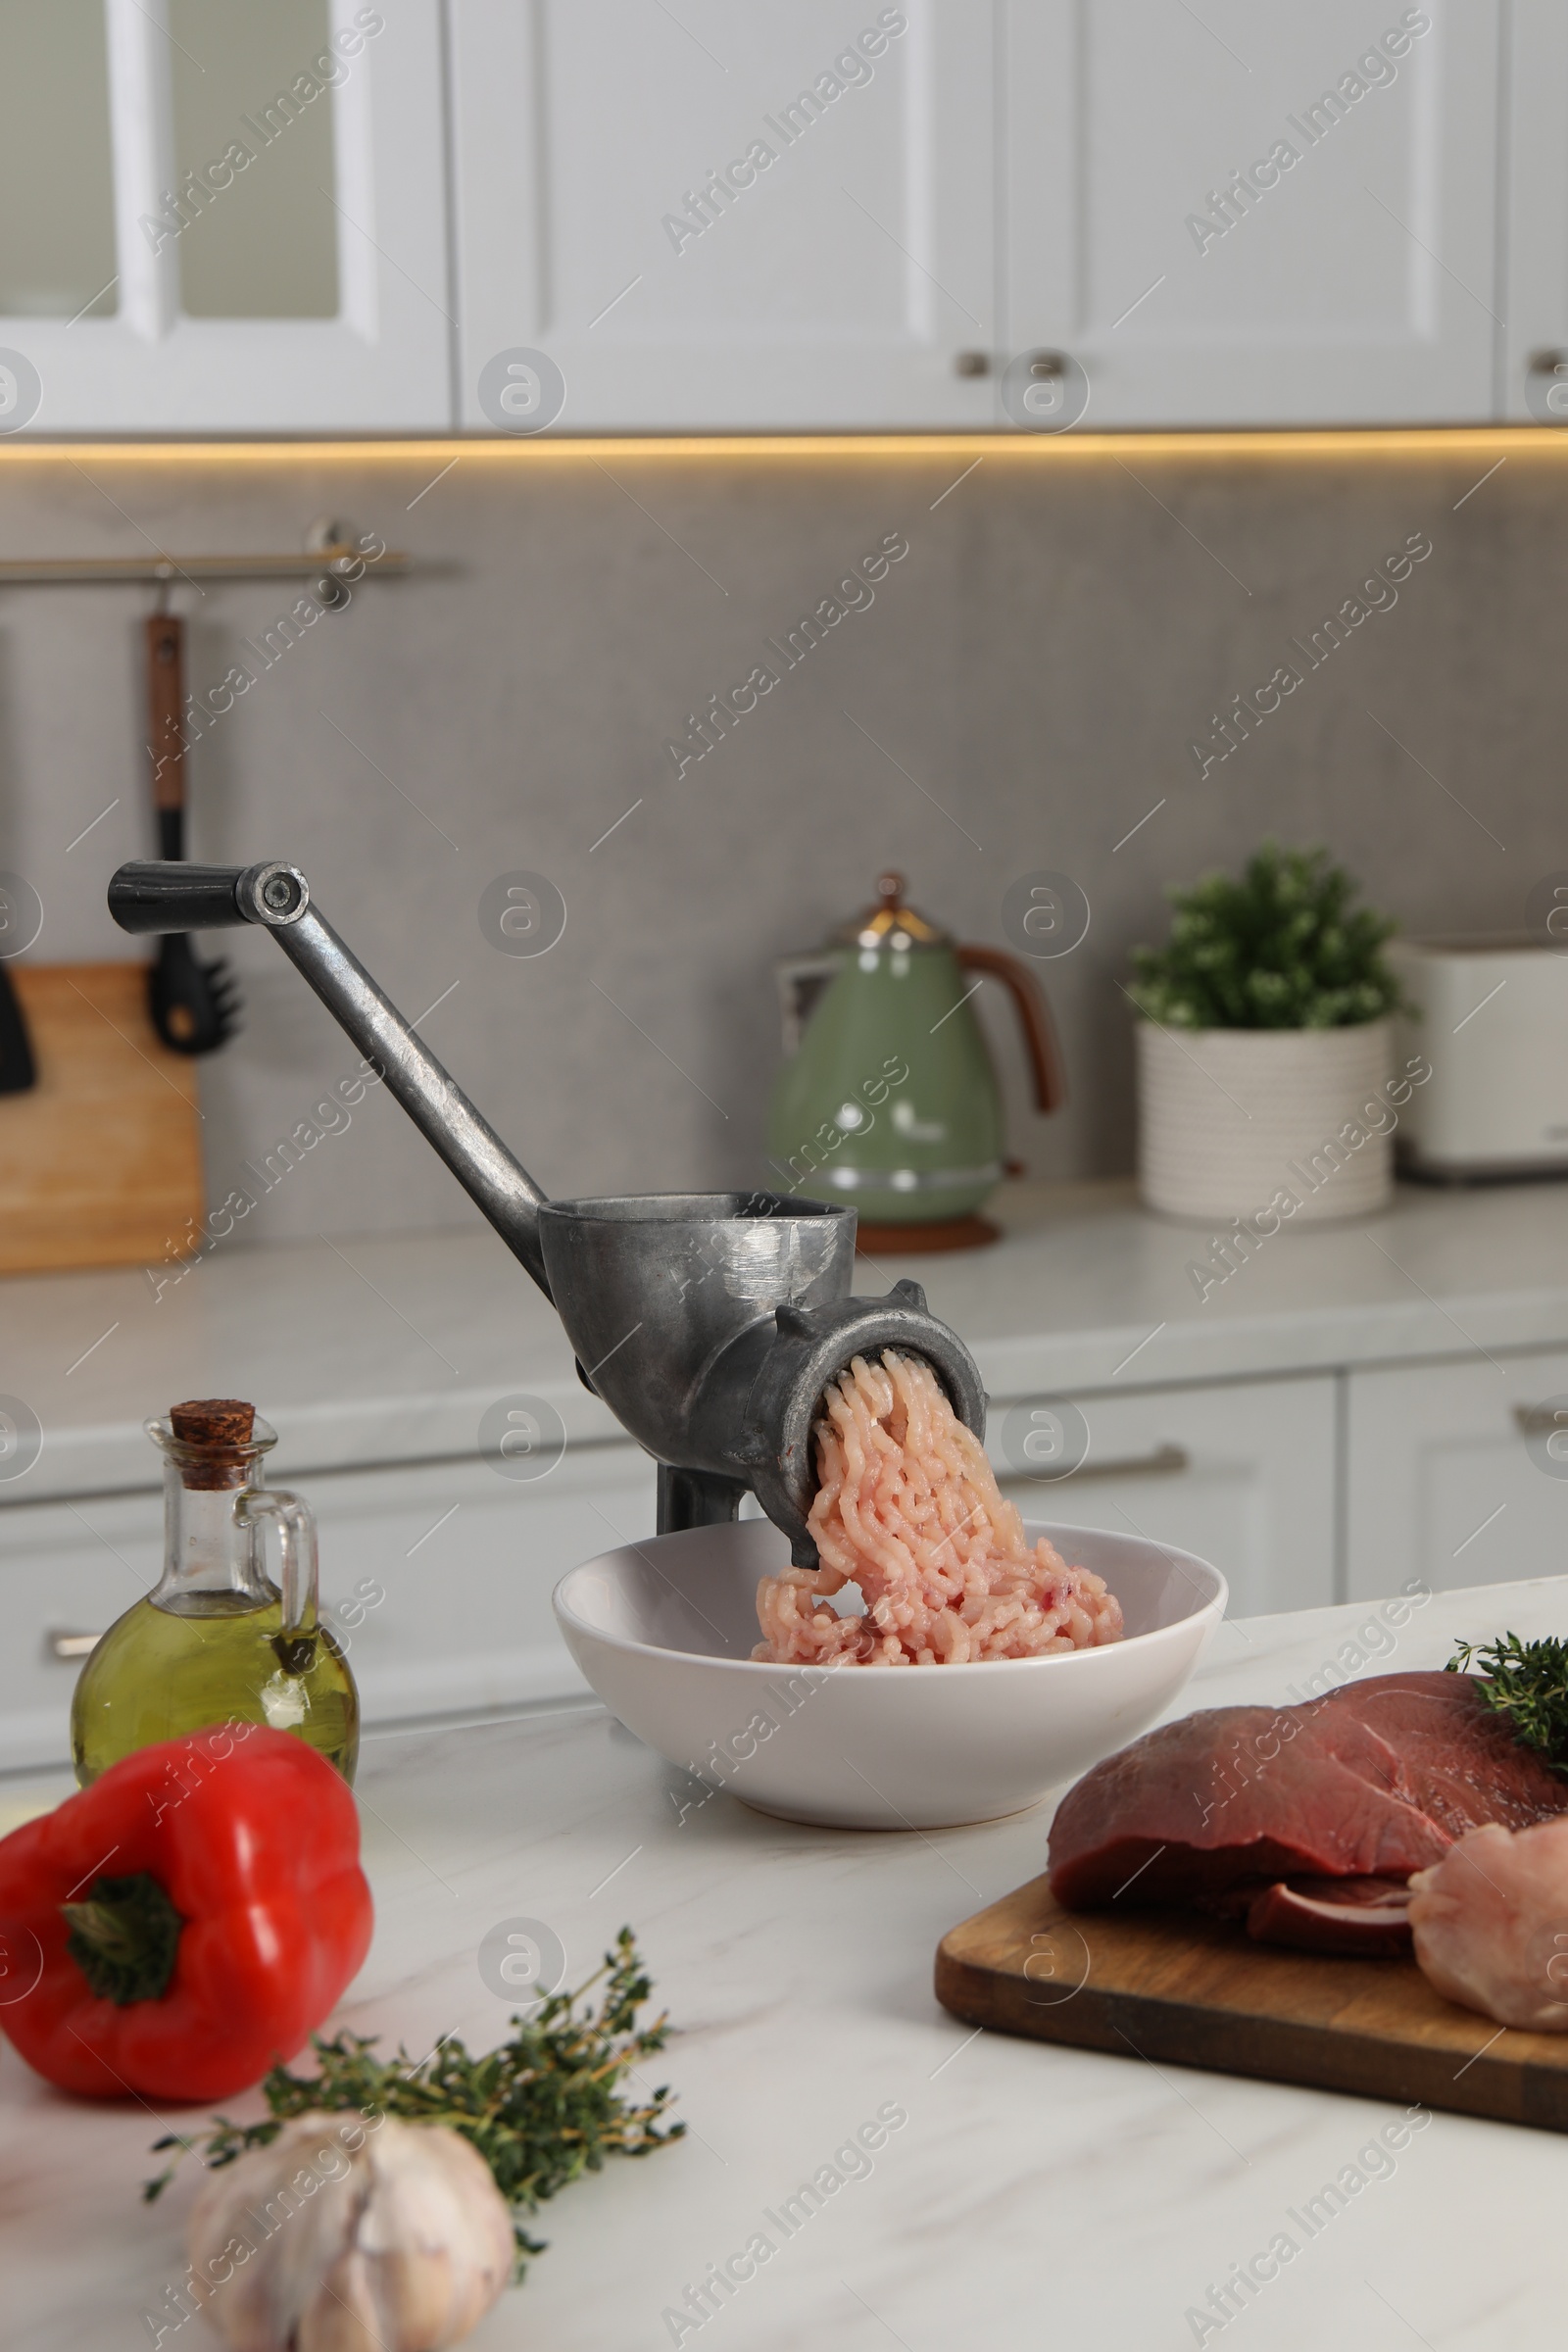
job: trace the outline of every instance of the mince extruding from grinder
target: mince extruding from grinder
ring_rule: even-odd
[[[887,1349],[876,1366],[858,1356],[826,1392],[814,1431],[819,1486],[808,1522],[821,1565],[761,1580],[757,1600],[763,1641],[752,1653],[755,1659],[781,1664],[921,1665],[1033,1657],[1106,1643],[1121,1636],[1122,1610],[1100,1577],[1064,1562],[1044,1537],[1029,1546],[1017,1509],[1001,1495],[980,1441],[958,1419],[929,1365]],[[837,1616],[827,1602],[853,1583],[867,1603],[865,1615]]]

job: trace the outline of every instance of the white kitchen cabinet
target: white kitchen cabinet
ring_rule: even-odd
[[[1499,0],[1406,10],[1398,0],[1317,0],[1309,9],[1257,0],[1210,0],[1198,11],[1161,0],[1004,0],[1004,329],[1010,350],[1065,353],[1089,379],[1085,426],[1320,425],[1483,419],[1493,415],[1495,339],[1503,307],[1494,288]],[[1547,100],[1552,173],[1564,176],[1562,74]],[[1556,18],[1549,44],[1564,44],[1558,0],[1523,0],[1524,17]],[[1560,192],[1548,231],[1563,254],[1568,219]],[[1568,297],[1568,272],[1558,260],[1556,285]]]
[[[1020,1460],[1052,1457],[1061,1399],[994,1397],[987,1440],[1004,1490],[1030,1520],[1143,1535],[1211,1560],[1229,1579],[1231,1617],[1389,1595],[1416,1577],[1436,1591],[1561,1572],[1568,1557],[1568,1349],[1075,1396],[1089,1452],[1068,1478],[1020,1477]],[[319,1519],[322,1603],[349,1650],[368,1724],[526,1704],[585,1690],[555,1628],[550,1593],[568,1567],[655,1528],[655,1466],[633,1445],[575,1446],[545,1479],[513,1483],[474,1459],[312,1473],[298,1481]],[[151,1492],[0,1506],[0,1609],[9,1635],[0,1663],[0,1771],[63,1760],[75,1659],[56,1655],[55,1638],[98,1633],[157,1581],[162,1551],[162,1496]]]
[[[1093,429],[1554,419],[1552,385],[1568,413],[1568,19],[1558,0],[1362,8],[1360,0],[1211,0],[1197,12],[1171,0],[876,0],[742,11],[695,0],[277,0],[251,12],[200,0],[0,0],[0,428],[35,434],[476,430],[1014,429],[1028,361],[1072,362],[1044,387]]]
[[[1568,14],[1557,0],[1514,0],[1509,30],[1505,125],[1506,187],[1505,298],[1495,305],[1505,318],[1502,411],[1510,420],[1568,423]]]
[[[264,11],[223,10],[199,0],[54,0],[48,10],[9,6],[0,13],[0,203],[7,228],[0,260],[0,428],[40,434],[444,429],[451,419],[440,0],[276,0]]]
[[[301,1481],[320,1523],[322,1597],[335,1626],[345,1632],[368,1721],[512,1704],[587,1690],[557,1630],[550,1601],[555,1586],[572,1566],[622,1542],[652,1535],[656,1526],[655,1466],[630,1443],[570,1449],[551,1474],[535,1482],[510,1482],[479,1460],[440,1463],[403,1470],[363,1470]]]
[[[1422,1578],[1434,1592],[1563,1573],[1568,1564],[1568,1351],[1531,1352],[1423,1366],[1402,1365],[1349,1373],[1347,1461],[1348,1597],[1361,1598],[1394,1592],[1410,1578]],[[1554,1445],[1550,1417],[1543,1409],[1563,1398],[1562,1437]]]
[[[584,1558],[655,1529],[654,1465],[628,1444],[573,1447],[545,1479],[514,1483],[474,1460],[312,1474],[299,1482],[319,1522],[322,1607],[347,1647],[368,1722],[510,1706],[586,1690],[553,1622],[551,1592],[562,1576]],[[0,1508],[0,1614],[8,1633],[0,1667],[0,1770],[61,1761],[69,1755],[69,1707],[79,1656],[59,1654],[59,1639],[98,1633],[156,1584],[162,1564],[162,1494],[148,1493]]]
[[[632,1444],[573,1446],[546,1478],[514,1483],[474,1459],[312,1473],[297,1482],[318,1517],[322,1606],[348,1649],[368,1723],[512,1706],[584,1690],[553,1621],[551,1592],[571,1565],[655,1529],[655,1466]],[[1089,1460],[1067,1481],[1041,1483],[1010,1474],[1001,1445],[1015,1406],[996,1401],[990,1437],[1006,1491],[1029,1518],[1149,1535],[1215,1562],[1230,1580],[1233,1616],[1335,1599],[1335,1375],[1327,1375],[1089,1396],[1076,1399],[1090,1434]],[[0,1666],[0,1770],[61,1761],[67,1755],[69,1705],[79,1657],[58,1655],[57,1641],[98,1633],[157,1582],[162,1556],[162,1495],[150,1492],[0,1507],[0,1609],[9,1635]],[[275,1483],[292,1483],[284,1461]]]
[[[925,0],[906,8],[872,0],[797,0],[788,8],[727,8],[715,0],[684,0],[679,10],[629,0],[452,0],[454,159],[463,423],[491,430],[544,421],[535,372],[506,379],[512,354],[544,353],[564,382],[542,399],[564,429],[976,426],[991,422],[995,398],[983,368],[993,351],[993,72],[990,7],[973,0]]]
[[[1229,1615],[1238,1616],[1327,1604],[1339,1597],[1336,1573],[1336,1375],[1326,1375],[1081,1396],[1071,1400],[1087,1426],[1090,1447],[1081,1467],[1061,1479],[1019,1478],[1020,1437],[1031,1413],[1042,1412],[1047,1460],[1054,1441],[1052,1400],[993,1401],[987,1441],[1003,1490],[1029,1519],[1135,1533],[1195,1553],[1218,1567],[1230,1583]]]

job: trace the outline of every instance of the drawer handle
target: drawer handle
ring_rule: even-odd
[[[54,1660],[65,1662],[79,1660],[89,1655],[102,1638],[101,1634],[52,1630],[45,1637],[46,1654]]]
[[[1063,1484],[1089,1479],[1112,1477],[1165,1476],[1183,1474],[1193,1466],[1187,1447],[1165,1442],[1145,1454],[1102,1459],[1090,1458],[1074,1469],[1054,1477],[1034,1475],[1032,1484]],[[1031,1474],[1021,1470],[1013,1475],[1027,1477]]]
[[[1092,1456],[1069,1476],[1077,1479],[1121,1476],[1163,1476],[1183,1473],[1191,1467],[1191,1455],[1186,1447],[1165,1442],[1144,1455],[1105,1458],[1098,1461]]]
[[[1527,1439],[1539,1436],[1549,1436],[1560,1431],[1568,1435],[1568,1406],[1548,1404],[1532,1405],[1516,1404],[1513,1409],[1515,1422],[1520,1434]]]

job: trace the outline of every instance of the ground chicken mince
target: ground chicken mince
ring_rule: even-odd
[[[1108,1643],[1122,1633],[1122,1610],[1100,1577],[1064,1562],[1045,1537],[1028,1545],[1017,1509],[1001,1495],[983,1446],[957,1417],[929,1366],[888,1349],[874,1366],[858,1356],[827,1391],[814,1432],[819,1487],[808,1523],[821,1562],[816,1569],[790,1569],[760,1582],[757,1605],[763,1640],[752,1653],[755,1659],[782,1664],[933,1665],[1029,1657]],[[864,1614],[838,1615],[828,1602],[852,1583],[864,1598]]]

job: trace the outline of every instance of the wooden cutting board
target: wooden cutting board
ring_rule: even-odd
[[[1294,1953],[1253,1943],[1239,1925],[1175,1911],[1069,1914],[1054,1902],[1044,1875],[954,1929],[938,1947],[936,1996],[955,2016],[976,2026],[1115,2054],[1300,2084],[1555,2130],[1568,2130],[1568,2037],[1506,2030],[1442,1999],[1411,1960],[1353,1960]]]
[[[13,963],[9,968],[30,1036],[39,1083],[24,1094],[0,1096],[0,1273],[144,1263],[159,1266],[192,1247],[204,1210],[195,1065],[161,1045],[146,1013],[144,965],[113,962],[55,966]]]

